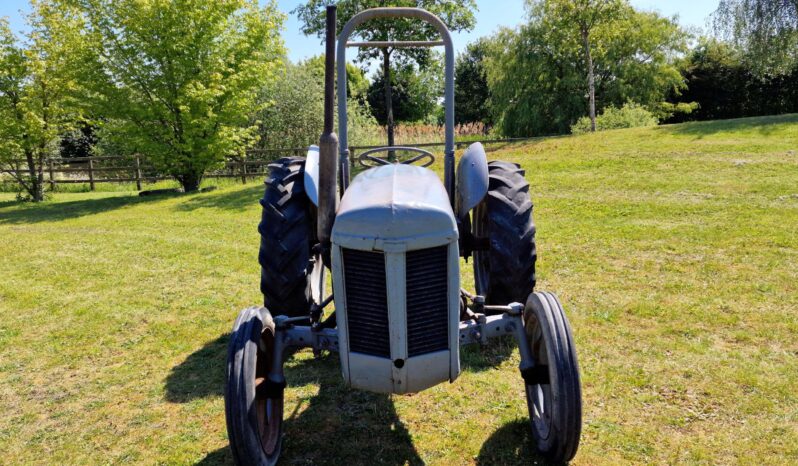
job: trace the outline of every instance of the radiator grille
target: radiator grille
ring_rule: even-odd
[[[371,355],[390,358],[390,349],[384,254],[342,248],[346,305],[349,345],[351,351]]]
[[[448,246],[438,247],[408,252],[406,256],[406,283],[408,355],[411,357],[436,351],[448,349],[448,278],[447,274],[448,252]]]

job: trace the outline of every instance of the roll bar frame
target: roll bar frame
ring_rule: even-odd
[[[359,47],[373,47],[432,46],[443,45],[445,49],[445,80],[444,101],[445,123],[444,176],[444,185],[449,196],[450,203],[454,203],[454,152],[455,148],[454,127],[454,53],[453,44],[449,30],[437,16],[423,9],[402,7],[385,7],[366,10],[352,17],[343,27],[337,39],[336,63],[337,67],[338,130],[341,179],[344,191],[348,186],[350,179],[349,166],[346,70],[346,46]],[[378,18],[402,18],[419,19],[433,25],[441,37],[442,41],[411,41],[405,42],[397,41],[363,42],[348,43],[348,39],[357,27],[367,21]]]

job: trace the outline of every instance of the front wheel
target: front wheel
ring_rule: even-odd
[[[529,296],[524,311],[524,324],[527,338],[536,366],[524,375],[527,402],[533,438],[539,453],[551,461],[560,463],[572,460],[578,448],[581,432],[582,403],[579,370],[570,324],[556,295],[546,292],[535,292]]]
[[[263,307],[252,307],[241,311],[234,325],[228,352],[225,393],[225,409],[228,437],[235,462],[239,465],[270,466],[276,464],[281,448],[284,400],[281,391],[275,394],[266,389],[267,379],[273,360],[275,329],[270,312]]]

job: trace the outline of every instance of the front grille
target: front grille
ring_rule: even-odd
[[[387,297],[386,292],[385,260],[383,254],[342,248],[347,322],[350,351],[382,357],[390,358],[390,350]]]
[[[447,274],[448,254],[448,246],[438,247],[408,252],[406,256],[406,288],[408,355],[411,357],[436,351],[448,349],[448,278]]]

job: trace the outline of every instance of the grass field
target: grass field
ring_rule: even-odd
[[[532,184],[539,243],[539,288],[559,292],[575,330],[583,378],[584,430],[576,464],[663,463],[714,464],[798,464],[798,115],[605,132],[504,148],[488,156],[522,163]],[[59,194],[43,205],[19,205],[6,193],[0,202],[0,464],[229,464],[222,398],[224,362],[229,331],[238,309],[260,302],[257,230],[261,185],[254,183],[203,194],[140,198],[131,193]],[[385,396],[343,389],[336,355],[316,360],[303,351],[289,363],[283,464],[522,464],[532,458],[517,352],[505,341],[486,348],[465,351],[464,371],[459,380],[413,396]],[[472,288],[469,268],[463,283]]]

